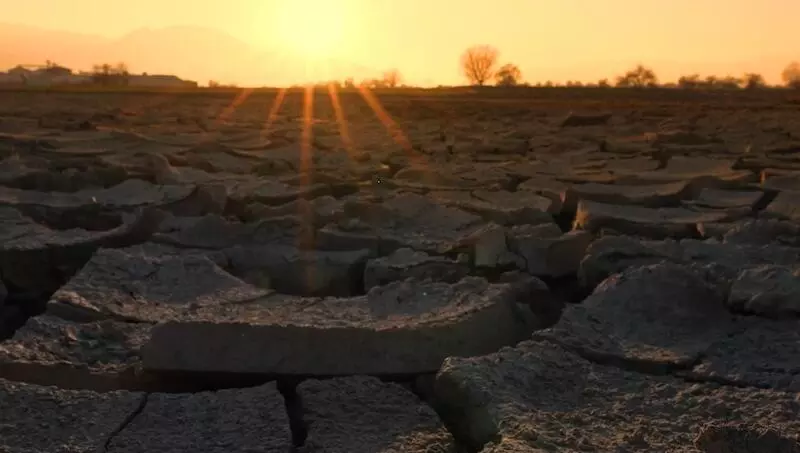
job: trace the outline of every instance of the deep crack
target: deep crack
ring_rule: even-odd
[[[109,434],[102,447],[102,452],[104,453],[108,452],[110,446],[114,438],[122,432],[126,427],[130,425],[133,421],[146,407],[149,397],[149,393],[144,393],[141,398],[137,407],[127,415],[116,429]]]

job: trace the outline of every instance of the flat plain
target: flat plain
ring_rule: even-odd
[[[16,453],[175,452],[800,452],[800,94],[786,90],[738,91],[571,89],[357,92],[287,92],[102,93],[0,92],[0,451]]]

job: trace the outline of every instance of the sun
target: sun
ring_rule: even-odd
[[[273,21],[277,35],[285,49],[311,61],[334,57],[340,54],[348,37],[348,14],[341,2],[326,0],[281,0],[272,12],[274,14]]]

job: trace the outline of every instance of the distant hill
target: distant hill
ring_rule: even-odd
[[[0,43],[13,43],[13,45],[0,45],[0,71],[21,64],[43,64],[47,59],[76,70],[90,70],[93,64],[125,62],[133,72],[173,74],[185,79],[194,80],[204,84],[210,79],[226,83],[234,82],[244,85],[285,85],[304,80],[306,73],[306,63],[297,58],[257,49],[224,32],[210,28],[181,26],[154,29],[146,28],[136,30],[118,39],[111,39],[101,36],[51,30],[21,25],[0,23]],[[355,73],[357,78],[372,76],[362,67],[344,62],[327,62],[331,78],[342,79]]]

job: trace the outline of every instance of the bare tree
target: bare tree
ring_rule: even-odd
[[[129,75],[129,69],[126,63],[122,62],[118,62],[114,68],[114,72],[117,74],[126,76]]]
[[[481,86],[491,79],[494,74],[494,68],[497,62],[499,52],[493,47],[485,45],[474,46],[466,50],[461,59],[462,70],[470,83]]]
[[[383,83],[386,87],[393,88],[397,87],[401,83],[402,77],[400,73],[397,69],[393,69],[386,71],[383,75]]]
[[[791,88],[800,89],[800,63],[795,61],[791,63],[783,70],[782,74],[782,78],[786,85]]]
[[[516,65],[512,64],[505,64],[498,70],[495,76],[497,86],[515,86],[520,83],[522,78],[522,74],[520,70]]]
[[[658,80],[653,70],[645,67],[639,63],[634,69],[630,70],[623,75],[618,77],[616,83],[617,87],[632,87],[637,88],[657,86]]]
[[[115,77],[120,85],[129,85],[129,80],[130,73],[127,64],[123,62],[118,62],[114,69]]]

